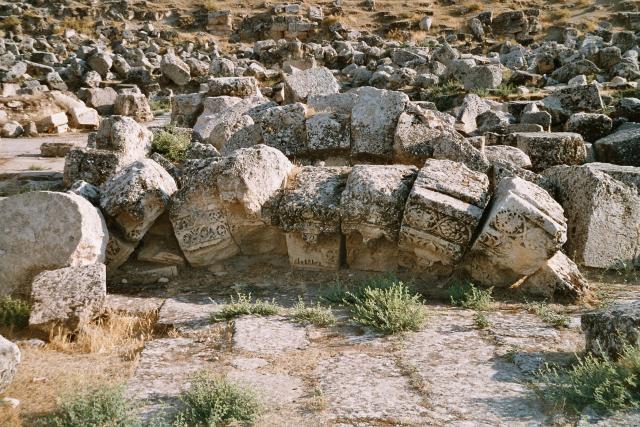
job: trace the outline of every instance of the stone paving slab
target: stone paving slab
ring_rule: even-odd
[[[306,329],[299,325],[287,321],[283,318],[276,316],[267,317],[245,316],[234,320],[234,329],[233,344],[235,348],[256,353],[270,355],[275,355],[292,350],[303,349],[309,345]]]

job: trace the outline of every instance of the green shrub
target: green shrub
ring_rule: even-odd
[[[608,357],[599,358],[591,354],[584,356],[568,367],[547,366],[537,373],[540,391],[543,397],[558,407],[574,412],[579,412],[589,405],[600,412],[604,412],[640,406],[640,349],[636,347],[626,346],[623,350],[619,359],[615,361]]]
[[[177,129],[173,127],[169,126],[162,130],[154,133],[152,148],[151,152],[156,152],[173,162],[180,162],[185,161],[186,153],[190,145],[190,137],[188,133]]]
[[[207,371],[200,371],[193,376],[189,390],[183,393],[180,398],[182,407],[175,419],[174,426],[179,427],[206,426],[213,426],[224,425],[232,422],[243,423],[254,423],[260,411],[260,405],[256,396],[252,390],[230,383],[225,379],[217,376]]]
[[[351,319],[363,325],[371,327],[376,330],[387,334],[391,334],[404,331],[417,330],[426,322],[426,311],[419,295],[411,293],[408,288],[401,282],[396,282],[387,288],[377,288],[368,286],[364,288],[361,294],[348,293],[349,299],[343,300],[351,309]]]
[[[0,326],[12,328],[23,328],[27,327],[30,313],[30,305],[26,301],[10,297],[5,297],[0,300]]]
[[[153,99],[149,101],[150,108],[155,113],[153,114],[163,113],[171,111],[171,104],[170,100],[166,99]]]
[[[353,303],[356,297],[363,297],[365,288],[387,289],[391,287],[397,280],[393,275],[383,275],[381,276],[375,276],[370,278],[365,281],[350,285],[346,285],[338,281],[325,292],[323,293],[322,297],[325,301],[336,304]]]
[[[237,293],[237,299],[231,296],[231,303],[223,307],[220,313],[215,313],[211,316],[213,321],[227,320],[244,315],[255,315],[266,316],[275,315],[280,312],[280,306],[275,303],[275,300],[268,301],[264,300],[252,300],[251,294],[247,294]]]
[[[312,324],[321,327],[332,326],[336,321],[335,317],[332,312],[331,307],[323,307],[318,302],[316,306],[307,306],[300,297],[298,303],[294,306],[293,311],[290,316],[294,321],[301,323]]]
[[[135,409],[130,400],[125,397],[123,386],[103,386],[90,389],[83,392],[71,394],[62,398],[55,412],[39,420],[36,425],[50,427],[131,427],[140,425],[135,413]]]
[[[530,302],[532,303],[527,303],[525,307],[527,311],[537,315],[542,321],[548,324],[557,328],[563,328],[569,326],[570,319],[567,315],[560,313],[556,312],[548,303],[544,302]]]
[[[479,329],[485,329],[489,327],[490,323],[488,319],[484,314],[480,312],[476,312],[474,315],[473,319],[475,326]]]
[[[493,303],[493,296],[492,298],[493,287],[486,289],[481,289],[476,287],[471,283],[461,284],[463,283],[455,283],[449,290],[450,299],[452,304],[465,308],[477,310],[486,310],[490,309]]]

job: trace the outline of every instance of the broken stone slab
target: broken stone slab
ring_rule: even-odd
[[[532,164],[530,157],[522,150],[518,148],[504,145],[492,145],[484,148],[484,152],[489,162],[493,164],[498,163],[507,163],[516,167],[526,169],[531,168]]]
[[[350,169],[345,167],[312,167],[306,166],[294,171],[290,182],[284,190],[275,210],[276,223],[287,233],[287,243],[290,262],[293,268],[308,269],[334,270],[339,267],[341,258],[340,207],[341,196],[346,184]]]
[[[208,96],[214,97],[221,96],[231,96],[243,98],[253,96],[261,96],[257,80],[253,77],[220,77],[211,79],[208,82]]]
[[[584,140],[588,142],[594,142],[610,133],[612,129],[612,119],[605,114],[591,113],[576,113],[571,115],[565,125],[567,132],[573,132],[581,134]]]
[[[640,198],[636,190],[613,178],[592,164],[581,166],[558,166],[544,171],[543,175],[551,181],[556,189],[557,199],[562,206],[568,219],[569,231],[565,251],[577,264],[590,267],[612,269],[624,269],[640,265]]]
[[[45,133],[57,133],[56,129],[60,127],[68,124],[68,118],[65,112],[63,111],[57,113],[51,114],[40,120],[37,124],[38,132]]]
[[[204,107],[203,94],[199,93],[178,94],[171,98],[171,124],[180,127],[194,127],[195,125],[198,118],[203,112]],[[194,128],[193,132],[196,132]]]
[[[50,157],[54,158],[59,157],[64,157],[75,147],[75,143],[62,143],[44,142],[40,147],[40,155],[43,157]]]
[[[129,117],[119,116],[110,116],[102,121],[95,138],[95,148],[100,149],[122,153],[127,161],[132,162],[146,157],[151,147],[153,136],[152,132]]]
[[[398,256],[397,242],[406,201],[417,174],[417,168],[412,166],[390,165],[356,165],[352,169],[341,197],[341,230],[346,236],[346,255],[347,263],[351,269],[369,271],[392,271],[397,268]]]
[[[88,107],[93,108],[98,111],[99,114],[106,115],[112,114],[116,99],[118,94],[114,89],[110,87],[104,88],[87,88],[82,90],[79,95],[85,102]]]
[[[491,210],[484,217],[484,224],[470,250],[467,260],[467,265],[470,275],[479,283],[491,286],[508,286],[521,278],[532,274],[545,264],[562,246],[567,241],[567,225],[562,207],[543,189],[532,183],[517,177],[509,177],[501,180],[498,184],[493,197]]]
[[[106,265],[100,264],[64,268],[43,272],[36,276],[31,286],[31,300],[32,304],[29,320],[29,326],[49,333],[54,327],[63,326],[72,331],[79,329],[86,325],[103,310],[106,297]]]
[[[166,210],[153,224],[143,238],[137,250],[137,259],[140,261],[171,266],[181,266],[185,264],[185,260],[174,233],[172,224],[169,219],[168,213]]]
[[[209,135],[207,140],[202,140],[211,144],[221,151],[226,151],[225,146],[237,135],[248,129],[252,129],[259,126],[262,115],[276,104],[267,101],[263,98],[255,97],[245,99],[235,104],[218,114],[214,114],[209,117],[208,122],[203,122],[203,129],[202,136]],[[249,145],[263,143],[261,132],[259,132],[259,137]]]
[[[237,97],[219,96],[221,97],[208,97],[200,101],[202,112],[197,118],[193,127],[193,134],[201,141],[207,141],[209,138],[212,130],[216,123],[215,119],[219,114],[223,113],[236,104],[242,101],[242,99]],[[177,102],[176,105],[175,111],[176,117],[175,121],[179,123],[183,109],[179,109]],[[174,121],[173,117],[174,113],[173,104],[172,106],[172,123]],[[178,96],[172,98],[175,100]]]
[[[484,65],[473,67],[466,73],[463,80],[463,84],[466,90],[489,89],[496,89],[502,82],[502,67],[498,65]]]
[[[80,106],[69,109],[70,123],[74,128],[85,129],[97,129],[100,124],[100,117],[98,113],[95,109],[84,106]]]
[[[283,106],[274,107],[267,109],[261,117],[259,123],[264,141],[264,143],[281,151],[287,156],[299,156],[305,153],[307,147],[305,122],[307,110],[305,105],[301,103],[296,103]]]
[[[593,145],[598,161],[622,165],[636,166],[640,166],[640,124],[631,122],[623,124],[619,127],[611,134],[595,141]]]
[[[299,350],[308,347],[310,343],[307,334],[306,329],[298,324],[292,323],[281,317],[273,316],[268,317],[250,316],[244,316],[234,320],[234,327],[233,344],[234,348],[249,352],[273,356],[295,350]]]
[[[589,291],[589,287],[588,282],[582,274],[575,263],[562,252],[557,252],[554,256],[549,259],[540,269],[526,279],[518,288],[525,293],[549,299],[564,300],[577,300],[586,296]]]
[[[328,405],[331,418],[348,424],[361,423],[364,419],[368,425],[371,421],[393,425],[419,425],[424,423],[427,410],[421,403],[421,397],[410,386],[408,377],[403,374],[391,355],[373,355],[352,351],[343,351],[330,358],[321,360],[316,368],[315,374],[319,382],[319,386]]]
[[[29,295],[29,287],[34,276],[43,271],[62,267],[89,265],[104,262],[108,236],[106,225],[98,209],[83,198],[74,194],[51,192],[31,192],[0,200],[0,276],[0,294],[5,295],[16,293]]]
[[[400,115],[404,110],[409,98],[404,93],[384,90],[368,87],[362,87],[354,91],[357,97],[351,112],[351,123],[352,157],[364,159],[371,159],[390,160],[393,154],[393,143],[395,131]]]
[[[564,132],[538,132],[534,133],[518,133],[516,136],[516,143],[518,148],[528,155],[531,160],[533,172],[538,172],[557,165],[579,165],[585,162],[587,153],[584,142],[580,134]]]
[[[163,55],[160,64],[160,69],[163,75],[174,83],[179,86],[184,86],[189,83],[191,76],[189,67],[182,59],[171,53]]]
[[[285,102],[289,104],[297,102],[306,102],[309,96],[320,95],[326,95],[339,92],[340,86],[330,70],[324,67],[316,67],[305,70],[295,72],[289,75],[284,74],[284,84]]]
[[[253,147],[238,149],[225,159],[225,163],[222,171],[217,178],[219,197],[226,211],[231,235],[240,248],[242,253],[247,255],[270,254],[287,254],[284,234],[276,227],[263,221],[261,213],[264,205],[277,196],[282,188],[286,185],[289,173],[295,168],[284,154],[277,149],[263,145],[258,145]]]
[[[461,259],[469,246],[482,217],[483,211],[489,200],[489,180],[486,175],[473,171],[462,164],[451,161],[429,159],[419,172],[407,200],[399,236],[399,265],[414,271],[427,272],[436,276],[450,273],[454,267]]]
[[[165,210],[169,203],[171,196],[178,190],[175,181],[164,168],[151,159],[145,159],[133,163],[125,168],[101,187],[100,207],[105,214],[116,226],[123,237],[130,242],[139,242],[155,221]]]
[[[597,83],[581,86],[573,86],[556,90],[551,94],[542,100],[542,108],[551,114],[554,124],[562,124],[573,114],[580,112],[595,113],[600,112],[604,106]]]
[[[252,371],[234,370],[227,373],[227,378],[234,383],[243,385],[256,391],[263,403],[273,405],[283,405],[293,403],[297,401],[306,394],[305,385],[303,381],[297,377],[282,373],[265,373]]]
[[[122,154],[113,151],[82,148],[74,148],[69,151],[65,158],[65,162],[63,174],[63,180],[65,187],[69,187],[78,181],[84,181],[97,186],[101,185],[130,163]]]
[[[477,95],[475,94],[467,94],[465,97],[459,109],[456,117],[460,130],[466,134],[472,134],[477,128],[477,124],[476,120],[479,115],[491,109],[487,102]]]
[[[114,232],[110,232],[109,238],[105,253],[105,264],[107,268],[107,272],[111,274],[126,262],[136,249],[138,242],[130,242],[125,239]]]
[[[350,129],[350,116],[327,112],[322,112],[313,115],[307,119],[305,123],[306,129],[306,142],[307,140],[306,154],[310,157],[324,157],[331,154],[347,156],[350,152],[351,148]]]
[[[585,313],[581,316],[581,325],[586,337],[586,350],[600,356],[608,356],[616,359],[620,354],[625,346],[629,346],[636,347],[640,346],[640,301],[633,301],[625,303],[619,303],[606,308]]]
[[[157,322],[158,326],[165,328],[172,328],[184,335],[188,335],[209,328],[211,324],[211,317],[220,310],[222,306],[218,304],[208,295],[178,295],[178,296],[167,298],[160,308]]]
[[[170,208],[170,218],[177,239],[186,259],[192,266],[199,267],[215,264],[239,253],[240,249],[232,236],[224,207],[219,198],[217,186],[217,179],[224,164],[219,158],[200,160],[185,172],[181,189],[174,194]]]
[[[17,345],[0,335],[0,392],[5,390],[11,383],[16,375],[18,366],[21,361],[21,353]]]

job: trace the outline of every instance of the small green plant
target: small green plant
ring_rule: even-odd
[[[392,334],[405,331],[417,330],[426,322],[426,311],[419,295],[411,293],[406,285],[399,281],[393,283],[390,287],[386,288],[365,287],[361,294],[348,293],[348,298],[343,301],[351,308],[351,320],[374,329],[385,334]]]
[[[0,298],[0,326],[19,329],[27,327],[30,313],[30,306],[28,302],[20,299],[9,297]]]
[[[84,427],[88,426],[105,427],[129,427],[138,426],[139,422],[135,414],[135,409],[130,400],[126,398],[123,387],[109,385],[89,389],[85,391],[76,393],[63,397],[58,404],[58,409],[53,413],[40,419],[36,424],[43,427]]]
[[[559,328],[564,328],[568,326],[570,322],[570,318],[565,314],[559,313],[554,310],[548,303],[544,302],[531,302],[526,304],[525,309],[531,313],[535,314],[544,322],[554,327]]]
[[[152,152],[157,152],[169,160],[178,163],[184,161],[186,157],[186,153],[190,145],[190,137],[188,133],[177,129],[171,126],[167,126],[162,130],[154,133],[152,148]]]
[[[497,88],[492,91],[495,95],[504,98],[516,92],[516,86],[512,84],[506,83],[501,83]]]
[[[614,360],[608,357],[599,358],[591,354],[587,354],[568,367],[547,366],[537,373],[540,391],[543,397],[560,408],[566,409],[572,412],[579,412],[589,405],[600,412],[605,412],[640,406],[640,348],[629,346],[625,346],[618,360]]]
[[[331,310],[331,307],[322,307],[319,302],[314,306],[307,306],[303,300],[299,298],[298,303],[293,307],[293,311],[290,316],[295,322],[310,324],[321,327],[326,327],[335,324],[336,320]]]
[[[155,116],[156,115],[164,113],[171,111],[171,103],[169,99],[153,99],[149,101],[149,103],[150,107]]]
[[[45,169],[43,167],[38,165],[33,164],[28,167],[29,172],[30,171],[41,171]]]
[[[225,425],[233,422],[245,424],[254,423],[260,411],[260,404],[255,394],[252,390],[234,384],[208,371],[204,370],[198,372],[192,377],[190,389],[181,395],[182,408],[174,421],[174,427],[209,426]]]
[[[486,310],[490,309],[493,303],[493,296],[492,298],[493,287],[486,289],[482,289],[478,288],[471,283],[461,284],[463,283],[455,283],[449,290],[450,299],[452,304],[468,309],[481,310]]]
[[[485,329],[489,327],[490,323],[488,319],[484,314],[480,312],[476,312],[474,315],[473,319],[475,326],[479,329]]]
[[[266,316],[275,315],[280,312],[280,306],[273,300],[269,301],[265,300],[257,300],[253,301],[250,293],[248,294],[237,293],[237,298],[231,297],[231,303],[223,307],[221,311],[212,315],[212,320],[214,321],[227,320],[244,315],[255,315]]]
[[[355,302],[355,297],[363,297],[365,288],[387,289],[391,287],[397,280],[394,276],[390,275],[374,276],[365,281],[354,284],[348,285],[341,282],[337,281],[323,293],[322,297],[325,301],[336,304],[351,303]]]

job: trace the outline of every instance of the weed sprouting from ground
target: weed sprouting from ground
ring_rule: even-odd
[[[368,279],[368,280],[352,285],[347,285],[338,281],[333,285],[322,295],[322,299],[328,302],[337,304],[352,303],[355,301],[355,297],[362,297],[366,288],[387,289],[391,287],[397,280],[394,276],[377,276]]]
[[[0,298],[0,326],[13,329],[15,328],[20,329],[25,328],[28,324],[30,312],[30,305],[25,301],[20,299],[9,297]]]
[[[238,293],[237,298],[231,297],[231,303],[224,306],[220,312],[212,314],[212,320],[214,321],[229,320],[244,315],[250,315],[269,316],[278,314],[281,310],[281,307],[273,300],[269,301],[265,300],[257,300],[253,301],[251,294],[246,294]]]
[[[149,101],[150,107],[154,114],[159,114],[171,111],[171,101],[168,99],[153,99]]]
[[[336,319],[332,312],[331,307],[322,307],[319,302],[314,306],[307,306],[303,300],[299,298],[298,303],[293,308],[293,310],[290,316],[292,320],[299,323],[310,324],[321,327],[326,327],[335,324]]]
[[[191,381],[191,385],[188,391],[184,392],[180,398],[182,407],[174,422],[174,427],[201,426],[212,426],[225,425],[232,422],[249,424],[255,421],[260,411],[260,404],[255,394],[252,390],[234,384],[208,371],[200,371],[194,375]]]
[[[573,412],[579,412],[589,405],[600,412],[606,412],[640,406],[640,348],[629,346],[625,346],[618,360],[614,360],[608,357],[601,358],[588,354],[580,358],[573,364],[567,367],[547,366],[537,373],[538,386],[543,397],[559,408],[563,408]]]
[[[419,295],[411,293],[406,285],[401,282],[393,282],[390,287],[385,288],[365,287],[359,294],[347,293],[348,297],[343,301],[351,308],[351,319],[358,323],[372,328],[385,334],[391,334],[418,329],[425,323],[427,315]]]
[[[559,328],[563,328],[569,326],[570,318],[565,314],[559,313],[552,308],[548,303],[544,302],[530,302],[526,304],[525,309],[530,312],[537,315],[542,321],[554,327]]]
[[[38,420],[36,425],[44,427],[82,427],[91,426],[130,427],[139,425],[135,412],[130,400],[125,397],[123,386],[105,385],[69,395],[62,398],[59,403],[58,408],[55,412]]]
[[[484,314],[480,312],[476,312],[473,317],[474,325],[479,329],[485,329],[489,327],[490,323],[488,319]]]
[[[152,152],[156,152],[173,162],[180,162],[185,161],[186,153],[190,145],[190,137],[188,133],[177,129],[173,127],[169,126],[162,130],[154,133],[152,148]]]
[[[483,289],[478,288],[470,283],[465,284],[459,283],[455,283],[449,290],[450,299],[452,304],[465,308],[477,310],[487,310],[491,308],[494,301],[492,296],[493,288]]]

